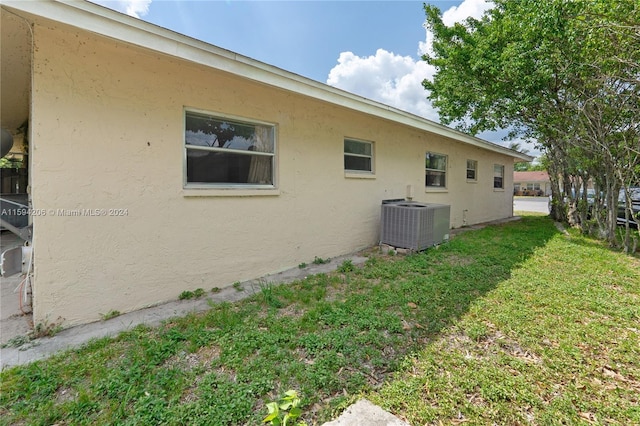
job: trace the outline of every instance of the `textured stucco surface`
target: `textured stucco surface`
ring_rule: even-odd
[[[17,128],[23,124],[28,117],[29,105],[31,57],[31,47],[32,39],[28,21],[5,10],[0,10],[0,73],[2,77],[0,81],[0,123],[1,127],[16,135]]]
[[[493,191],[493,164],[505,164],[505,188],[512,188],[512,158],[333,105],[208,68],[158,54],[61,25],[35,24],[34,59],[31,174],[33,208],[48,214],[33,217],[35,266],[34,322],[64,321],[65,326],[93,321],[110,310],[127,312],[176,298],[185,289],[221,287],[285,269],[318,257],[333,257],[378,243],[381,199],[405,197],[407,185],[413,185],[415,201],[451,204],[451,226],[456,227],[512,216],[512,191]],[[273,123],[277,126],[277,190],[261,195],[239,191],[184,190],[183,185],[184,108],[192,108]],[[375,179],[346,178],[343,168],[343,140],[346,136],[375,142]],[[431,192],[424,190],[424,158],[426,150],[448,155],[447,192]],[[64,216],[59,212],[81,209],[127,209],[124,216]],[[478,160],[478,182],[466,182],[466,159]]]

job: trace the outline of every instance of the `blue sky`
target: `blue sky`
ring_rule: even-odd
[[[420,86],[423,79],[431,77],[435,70],[421,60],[421,54],[428,49],[428,35],[423,25],[425,18],[422,1],[365,1],[331,1],[309,0],[287,1],[234,0],[196,1],[156,0],[92,0],[97,3],[152,23],[286,70],[357,94],[438,122],[438,115],[426,98],[427,92]],[[447,24],[460,21],[470,16],[479,17],[491,5],[485,0],[426,1],[439,7]],[[478,136],[493,142],[505,145],[500,139],[504,132],[482,134]]]
[[[174,29],[180,32],[318,81],[326,82],[329,72],[336,64],[341,52],[350,51],[360,56],[374,55],[377,49],[381,48],[399,55],[417,56],[418,42],[424,39],[422,2],[416,1],[271,1],[198,1],[180,2],[156,0],[150,4],[149,11],[143,18],[164,27]]]

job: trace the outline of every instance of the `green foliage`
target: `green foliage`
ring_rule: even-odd
[[[0,158],[0,168],[13,168],[18,169],[23,167],[23,162],[20,160],[11,159],[6,157],[2,157],[4,158]]]
[[[242,284],[238,281],[237,281],[233,283],[233,287],[237,292],[241,292],[244,291],[244,288]]]
[[[117,317],[121,315],[121,312],[117,310],[111,310],[106,313],[101,315],[102,316],[102,320],[104,321]]]
[[[485,324],[480,324],[476,323],[467,328],[466,332],[471,339],[475,341],[479,341],[486,337],[489,331]]]
[[[264,303],[273,308],[280,308],[284,306],[284,305],[280,300],[277,295],[274,285],[271,283],[261,283],[260,288],[260,294],[262,295]]]
[[[566,1],[562,0],[497,0],[481,19],[470,19],[450,26],[444,25],[439,9],[425,4],[426,26],[433,34],[433,53],[423,56],[426,62],[436,67],[437,71],[432,80],[424,80],[423,85],[445,124],[455,124],[461,129],[475,134],[483,130],[510,129],[509,138],[520,137],[535,144],[546,155],[545,168],[549,171],[554,201],[552,213],[554,217],[582,227],[583,232],[589,232],[586,209],[568,209],[563,205],[567,193],[579,193],[585,183],[591,181],[605,196],[598,202],[600,210],[617,203],[618,189],[640,183],[640,154],[637,150],[640,131],[637,120],[640,89],[638,35],[640,28],[640,11],[635,0]],[[615,215],[603,215],[595,224],[599,231],[612,245],[616,243]],[[631,240],[627,230],[623,244],[627,250]]]
[[[32,341],[32,339],[27,335],[19,335],[9,339],[7,343],[1,345],[0,348],[13,347],[20,347],[25,345]]]
[[[29,332],[29,336],[31,339],[35,339],[43,337],[52,337],[59,333],[62,329],[61,323],[63,318],[58,318],[58,320],[53,322],[49,322],[47,321],[40,323],[34,325],[33,329]]]
[[[521,162],[519,163],[515,163],[514,166],[514,171],[546,171],[546,166],[538,163],[525,162]]]
[[[274,426],[306,426],[306,422],[295,422],[301,416],[302,411],[299,407],[301,401],[296,391],[294,390],[288,390],[282,398],[275,402],[270,402],[266,404],[269,414],[263,419],[263,423],[267,423]]]
[[[313,262],[313,264],[319,265],[321,264],[325,264],[330,262],[330,258],[327,258],[325,259],[315,256]]]
[[[187,290],[182,292],[179,296],[179,300],[199,299],[199,298],[203,297],[206,293],[205,292],[202,288],[199,288],[193,291],[189,291]]]
[[[298,265],[299,269],[303,269],[307,267],[308,265],[304,262],[303,262]]]
[[[341,263],[337,269],[338,272],[344,273],[351,272],[355,270],[355,266],[352,261],[353,260],[347,259]]]
[[[179,296],[179,300],[185,300],[192,299],[195,297],[194,292],[186,290],[182,292],[181,292]]]

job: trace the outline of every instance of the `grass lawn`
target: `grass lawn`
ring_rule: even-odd
[[[548,217],[526,216],[521,221],[462,233],[446,244],[409,257],[389,256],[373,251],[362,268],[344,262],[336,273],[316,275],[290,285],[264,284],[259,294],[240,303],[215,305],[206,313],[173,319],[158,328],[138,327],[115,338],[95,340],[82,349],[0,373],[0,424],[150,424],[185,424],[194,425],[259,424],[267,412],[265,406],[289,389],[297,389],[302,398],[303,418],[313,425],[331,419],[362,394],[412,424],[640,424],[640,259],[609,250],[606,246],[571,232],[569,237],[559,232]]]

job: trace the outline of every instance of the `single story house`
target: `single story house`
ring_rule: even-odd
[[[513,181],[514,193],[515,195],[536,196],[547,196],[551,195],[551,185],[548,173],[545,171],[515,171],[513,174]]]
[[[113,310],[127,312],[174,299],[185,290],[220,288],[290,268],[318,257],[333,257],[375,245],[379,242],[381,200],[410,197],[417,201],[450,205],[450,226],[459,227],[513,216],[513,162],[532,160],[529,156],[462,133],[433,122],[87,2],[29,1],[3,1],[1,8],[2,42],[2,126],[17,135],[17,128],[28,119],[29,181],[32,231],[34,324],[59,321],[65,326],[90,322]]]

